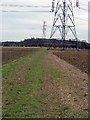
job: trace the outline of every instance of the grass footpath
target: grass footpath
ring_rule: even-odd
[[[38,101],[38,90],[40,89],[44,75],[43,70],[43,60],[46,53],[46,51],[44,50],[40,51],[39,51],[24,57],[19,58],[16,62],[12,63],[10,63],[6,66],[3,69],[3,117],[37,117],[38,112],[40,109],[40,103]]]

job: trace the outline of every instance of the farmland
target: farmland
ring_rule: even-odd
[[[88,51],[86,50],[77,51],[74,49],[70,49],[66,51],[54,50],[49,50],[48,52],[46,48],[36,48],[14,47],[7,48],[9,47],[3,47],[2,52],[3,66],[2,73],[3,79],[2,77],[3,97],[3,109],[2,113],[4,118],[13,118],[11,117],[20,118],[52,118],[84,118],[88,117],[88,74],[87,76],[88,68]],[[83,63],[84,67],[82,69],[82,65]]]
[[[29,54],[31,53],[29,52],[34,52],[38,50],[38,48],[32,48],[34,49],[26,48],[28,49],[20,48],[20,50],[18,46],[18,48],[12,47],[14,48],[10,47],[11,48],[7,47],[3,47],[5,48],[2,48],[2,58],[3,56],[2,60],[3,58],[2,64],[5,64],[11,61],[13,61],[19,57]]]
[[[83,72],[88,73],[88,55],[90,51],[89,50],[85,50],[84,48],[84,50],[80,50],[78,51],[74,49],[75,50],[66,49],[68,50],[63,51],[59,51],[61,50],[53,52],[54,54],[62,59],[66,60],[68,62],[77,67]]]

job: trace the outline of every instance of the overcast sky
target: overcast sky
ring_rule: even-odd
[[[33,37],[37,38],[42,37],[42,29],[43,21],[46,21],[47,26],[46,37],[49,38],[50,36],[51,29],[53,20],[53,17],[54,13],[36,12],[2,12],[0,11],[0,39],[3,41],[19,41],[24,40],[24,39]],[[88,10],[87,12],[88,6],[88,1],[90,0],[79,0],[80,2],[80,7],[81,7],[87,10],[84,10],[76,8],[74,8],[74,16],[76,17],[75,19],[76,28],[77,34],[79,39],[83,40],[87,40],[88,42]],[[23,5],[38,5],[51,6],[52,0],[18,0],[2,0],[1,2],[0,0],[0,4],[4,4]],[[30,11],[34,10],[36,11],[41,10],[41,11],[45,10],[46,11],[50,11],[51,9],[51,7],[47,8],[36,8],[18,7],[1,7],[0,5],[0,10],[8,10],[8,11],[12,10],[24,11]],[[73,0],[73,5],[75,5],[75,0]],[[87,21],[81,20],[79,20],[81,19],[85,19]],[[59,37],[59,35],[57,32],[57,36]],[[76,19],[77,18],[81,18],[79,19]],[[1,19],[2,16],[2,21]]]

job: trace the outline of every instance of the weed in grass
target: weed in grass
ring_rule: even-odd
[[[64,111],[66,111],[70,110],[70,107],[68,105],[64,105],[63,108]]]

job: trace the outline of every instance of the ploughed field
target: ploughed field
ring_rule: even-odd
[[[87,118],[88,116],[88,82],[87,67],[88,69],[87,57],[88,55],[87,50],[83,50],[77,51],[74,49],[69,49],[64,51],[58,50],[49,50],[49,51],[45,48],[13,47],[3,47],[2,50],[2,58],[3,62],[2,73],[2,86],[3,90],[2,105],[2,114],[3,118]]]
[[[23,56],[27,55],[38,50],[38,48],[30,48],[26,47],[28,48],[20,47],[2,47],[2,63],[3,65],[15,60],[16,59]]]
[[[83,72],[88,73],[88,55],[90,52],[90,50],[86,50],[84,49],[77,51],[79,50],[73,49],[65,49],[64,51],[58,50],[54,51],[53,54],[68,62],[78,68]]]

